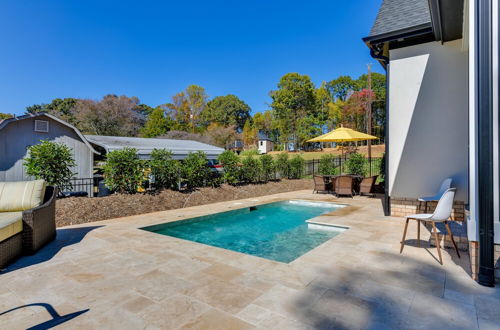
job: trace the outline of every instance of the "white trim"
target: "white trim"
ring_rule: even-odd
[[[469,1],[469,18],[468,39],[469,47],[469,204],[470,210],[469,217],[467,220],[467,232],[469,241],[478,241],[477,214],[478,211],[476,205],[478,189],[477,184],[477,171],[476,166],[477,162],[476,141],[476,124],[477,120],[476,113],[476,97],[475,92],[476,82],[475,61],[476,63],[475,18],[475,1]]]

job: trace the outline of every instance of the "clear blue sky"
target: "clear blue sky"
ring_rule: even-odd
[[[72,97],[97,99],[108,93],[136,96],[144,103],[154,106],[168,102],[170,97],[190,84],[198,84],[205,88],[210,97],[234,93],[249,104],[254,112],[266,110],[270,99],[267,93],[274,88],[282,75],[291,71],[309,75],[317,85],[343,74],[356,77],[365,72],[367,63],[372,63],[375,71],[384,71],[369,55],[368,49],[361,40],[369,31],[382,0],[262,1],[206,1],[105,1],[47,0],[39,1],[3,0],[0,5],[0,112],[22,114],[26,106],[37,103],[48,103],[54,98]]]

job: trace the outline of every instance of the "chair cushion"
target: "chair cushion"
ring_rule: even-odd
[[[44,180],[35,180],[33,181],[5,182],[0,182],[0,212],[15,212],[29,210],[42,204],[45,192],[46,185]]]
[[[22,231],[23,226],[22,217],[22,212],[0,212],[0,241],[2,241],[13,236],[18,233]]]

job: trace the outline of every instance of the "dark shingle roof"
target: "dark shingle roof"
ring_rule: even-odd
[[[431,19],[428,0],[383,0],[382,4],[379,10],[377,17],[369,35],[369,37],[377,36],[426,24],[431,24]]]

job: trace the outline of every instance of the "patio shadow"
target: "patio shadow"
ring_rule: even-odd
[[[89,309],[86,309],[72,313],[64,315],[59,315],[59,313],[54,309],[52,305],[45,303],[34,303],[16,307],[6,311],[0,313],[0,316],[23,308],[32,307],[41,307],[45,308],[52,318],[52,319],[39,324],[32,327],[28,328],[34,330],[49,329],[66,322],[83,314],[89,311]]]
[[[475,306],[466,302],[445,299],[445,272],[440,265],[432,265],[433,261],[427,262],[393,253],[381,253],[380,259],[387,266],[383,267],[368,265],[364,268],[338,267],[325,267],[320,270],[320,274],[293,303],[298,314],[296,319],[302,323],[310,325],[315,329],[371,329],[436,328],[477,329],[477,318]],[[463,288],[464,292],[475,292],[475,282],[471,279],[470,284]],[[402,262],[403,266],[391,267]]]
[[[10,264],[5,268],[0,270],[0,275],[4,274],[33,265],[45,262],[51,259],[63,248],[80,242],[89,232],[103,226],[91,226],[87,227],[69,228],[57,229],[56,239],[45,246],[34,254],[35,255],[24,256]]]

